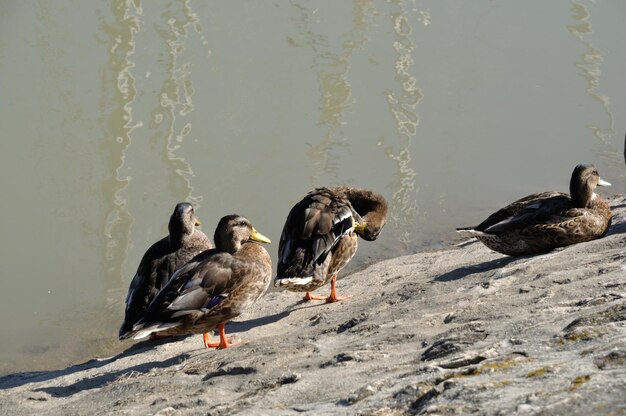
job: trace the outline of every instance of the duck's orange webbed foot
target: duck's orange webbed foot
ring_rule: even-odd
[[[338,296],[336,292],[336,276],[333,276],[331,280],[331,291],[330,295],[326,298],[325,299],[327,303],[339,302],[352,297],[352,295]]]
[[[306,294],[303,298],[304,301],[317,300],[323,300],[329,303],[337,302],[345,300],[352,297],[352,295],[338,296],[336,290],[336,276],[333,276],[331,280],[331,292],[329,296],[325,297],[320,295],[316,295],[311,292],[306,292]]]
[[[327,298],[323,296],[319,295],[316,295],[311,292],[306,292],[305,296],[303,298],[304,301],[317,300],[326,300]]]
[[[218,348],[219,346],[219,342],[215,341],[215,342],[210,341],[210,335],[207,331],[207,333],[203,333],[203,343],[206,349],[207,348]]]
[[[203,343],[206,348],[210,348],[223,349],[238,345],[238,343],[232,343],[231,339],[226,337],[224,324],[218,324],[218,328],[220,336],[220,341],[210,342],[210,333],[203,333]]]

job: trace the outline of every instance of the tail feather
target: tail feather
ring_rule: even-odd
[[[313,276],[309,276],[305,277],[300,277],[276,278],[274,282],[274,286],[280,288],[304,286],[309,285],[313,280]]]
[[[465,227],[461,228],[456,228],[457,233],[473,236],[482,236],[486,233],[477,230],[473,227]]]
[[[139,328],[133,328],[133,332],[128,335],[128,337],[132,336],[134,340],[142,339],[148,337],[150,334],[163,331],[180,326],[181,324],[180,322],[176,322],[166,323],[157,322],[147,327]]]
[[[118,334],[119,340],[124,340],[129,338],[132,333],[132,325],[128,324],[125,320],[124,322],[120,328]]]

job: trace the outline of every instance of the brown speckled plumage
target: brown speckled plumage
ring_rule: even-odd
[[[195,225],[200,224],[194,215],[194,210],[191,204],[182,202],[176,206],[170,218],[168,226],[169,235],[152,245],[146,252],[141,260],[136,273],[130,284],[126,300],[125,319],[119,331],[120,340],[128,337],[134,324],[142,318],[149,304],[167,282],[172,274],[195,256],[205,250],[212,249],[213,245],[205,234],[199,230],[195,229]]]
[[[533,194],[512,203],[493,214],[478,226],[458,229],[456,231],[470,233],[491,249],[507,255],[519,255],[538,254],[548,252],[556,248],[600,238],[606,234],[611,223],[612,215],[608,202],[593,192],[597,185],[606,186],[610,183],[601,180],[594,165],[578,165],[574,170],[570,182],[570,195],[558,192],[546,192]]]
[[[216,245],[215,249],[203,252],[177,271],[168,283],[149,306],[144,318],[133,328],[135,339],[139,339],[157,331],[159,335],[176,335],[200,333],[211,331],[218,325],[223,324],[234,318],[265,293],[271,279],[271,259],[265,248],[252,241],[269,242],[269,240],[258,233],[247,219],[238,215],[229,215],[221,219],[216,229],[214,240]]]
[[[387,203],[382,195],[368,190],[346,187],[327,188],[323,187],[312,191],[293,207],[288,216],[281,235],[279,246],[277,274],[275,281],[275,286],[294,291],[309,292],[328,284],[356,253],[358,244],[358,236],[370,241],[375,241],[385,224],[387,211]]]

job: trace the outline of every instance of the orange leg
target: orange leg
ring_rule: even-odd
[[[311,292],[307,292],[303,299],[304,301],[315,300],[324,300],[328,303],[338,302],[352,297],[352,295],[341,296],[337,296],[336,289],[336,275],[331,278],[331,291],[330,296],[326,297],[319,295],[312,294]]]
[[[325,299],[327,303],[329,303],[341,301],[352,297],[352,295],[338,296],[337,297],[336,288],[336,275],[332,277],[331,282],[331,292],[329,296]]]
[[[210,333],[203,333],[203,343],[206,348],[212,348],[223,349],[234,346],[239,344],[232,343],[230,339],[226,337],[224,324],[218,324],[218,328],[220,336],[220,342],[210,342]]]

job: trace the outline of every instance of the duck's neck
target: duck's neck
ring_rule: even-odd
[[[188,227],[184,224],[181,224],[177,222],[170,221],[168,228],[169,232],[170,240],[173,244],[179,244],[194,232],[194,226]]]
[[[226,252],[232,254],[234,254],[242,248],[242,242],[240,239],[236,238],[230,233],[223,233],[216,230],[214,237],[215,246],[218,251]]]
[[[570,195],[574,206],[579,208],[583,208],[588,206],[597,195],[593,191],[593,189],[585,184],[576,183],[573,180],[570,184]]]

